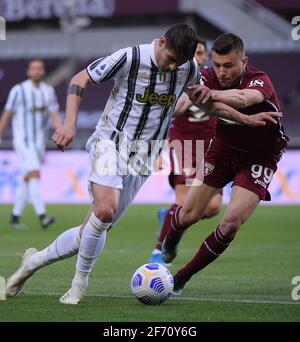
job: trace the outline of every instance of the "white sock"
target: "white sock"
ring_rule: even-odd
[[[152,251],[152,254],[161,254],[161,250],[160,250],[156,248]]]
[[[22,213],[26,205],[27,200],[27,196],[28,184],[23,180],[22,179],[21,183],[17,189],[16,194],[15,201],[12,213],[16,216],[21,216]]]
[[[95,263],[97,258],[101,253],[104,247],[105,243],[107,230],[111,224],[111,222],[107,223],[104,223],[96,217],[94,213],[92,213],[86,225],[85,225],[80,244],[80,247],[77,259],[76,268],[76,273],[74,278],[74,282],[79,274],[81,278],[87,278],[93,267]]]
[[[34,208],[37,215],[39,216],[43,214],[45,214],[45,206],[41,195],[40,184],[39,178],[31,178],[28,183],[29,193],[29,197],[32,204]]]
[[[85,290],[88,286],[88,281],[89,273],[76,270],[76,272],[72,280],[72,287],[76,286],[81,287],[83,287]]]
[[[47,247],[43,250],[34,254],[29,261],[29,271],[35,271],[42,267],[60,260],[68,258],[78,253],[80,244],[80,235],[79,235],[81,225],[70,229],[64,232],[55,240]]]

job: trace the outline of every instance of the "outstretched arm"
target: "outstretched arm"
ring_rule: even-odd
[[[52,137],[54,142],[60,150],[64,151],[65,148],[71,143],[75,136],[77,127],[77,122],[78,112],[83,94],[86,87],[92,82],[86,70],[82,70],[72,78],[69,86],[66,104],[66,109],[65,118],[62,126],[57,129]]]
[[[236,109],[240,109],[244,108],[260,103],[264,101],[264,97],[262,93],[258,90],[254,89],[230,89],[228,90],[212,90],[212,100],[217,102],[221,102],[230,106]]]
[[[267,121],[277,124],[277,120],[276,119],[282,116],[282,113],[276,112],[263,112],[253,115],[249,116],[241,113],[235,109],[228,105],[224,103],[215,101],[212,100],[212,92],[208,88],[203,85],[199,86],[193,86],[188,88],[188,95],[192,103],[196,106],[203,109],[205,111],[210,114],[218,116],[225,119],[238,122],[242,124],[254,127],[261,126],[265,126]]]
[[[263,112],[249,116],[241,113],[233,108],[223,103],[219,102],[212,102],[208,104],[201,106],[204,110],[210,114],[223,118],[228,120],[235,121],[243,125],[251,126],[252,127],[265,126],[267,121],[277,124],[276,118],[282,117],[282,113],[276,112]]]

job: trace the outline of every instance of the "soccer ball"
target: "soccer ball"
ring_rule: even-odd
[[[168,269],[162,265],[157,263],[148,263],[150,264],[145,264],[137,269],[133,275],[131,282],[131,288],[133,293],[138,300],[143,303],[151,305],[160,304],[164,303],[171,295],[173,288],[174,282],[173,277]]]

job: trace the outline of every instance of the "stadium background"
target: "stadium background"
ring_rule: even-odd
[[[1,0],[0,5],[0,13],[6,20],[6,41],[1,41],[0,58],[0,108],[2,112],[10,87],[24,79],[28,60],[34,57],[42,58],[45,62],[47,70],[47,81],[55,86],[63,117],[68,83],[72,75],[83,68],[94,59],[111,53],[120,48],[150,41],[162,34],[169,25],[181,21],[194,25],[200,36],[207,40],[209,49],[217,35],[224,31],[231,31],[237,33],[244,39],[249,62],[269,74],[276,88],[283,108],[285,129],[291,139],[286,156],[280,164],[271,187],[273,203],[300,203],[300,155],[297,151],[300,147],[300,84],[299,75],[300,41],[292,39],[292,30],[296,28],[292,23],[292,19],[300,13],[299,1],[270,1],[266,0],[254,1],[233,0],[229,1],[217,0],[175,0],[143,2],[136,0],[68,0],[64,1],[46,0]],[[42,175],[42,187],[45,200],[49,203],[85,203],[89,201],[86,185],[88,175],[86,166],[87,154],[83,151],[87,139],[93,130],[103,109],[112,85],[110,81],[98,86],[91,87],[86,91],[79,115],[77,138],[66,153],[52,152],[48,153]],[[0,202],[11,203],[20,177],[14,154],[7,152],[12,148],[11,129],[5,131],[0,152]],[[174,194],[168,184],[167,176],[157,175],[150,179],[136,199],[136,203],[172,203]],[[55,147],[50,138],[52,133],[50,128],[47,146],[49,150],[55,151]],[[225,204],[230,193],[230,185],[225,190]]]
[[[300,321],[300,292],[296,298],[291,295],[293,288],[292,282],[299,273],[300,248],[299,217],[300,189],[300,84],[299,74],[300,46],[299,34],[300,5],[298,0],[153,0],[149,1],[133,0],[0,0],[0,15],[6,18],[6,40],[0,40],[0,114],[3,109],[10,87],[24,79],[28,59],[38,57],[45,61],[48,81],[55,86],[63,117],[66,93],[70,77],[97,57],[106,55],[120,48],[150,41],[159,36],[173,23],[184,22],[194,25],[201,36],[208,41],[208,49],[220,32],[229,31],[237,33],[244,39],[250,62],[269,74],[278,92],[284,113],[284,125],[291,140],[289,147],[271,186],[273,201],[277,206],[260,206],[241,230],[230,249],[224,256],[191,279],[182,296],[157,307],[144,306],[133,299],[129,284],[134,270],[147,261],[155,244],[158,223],[156,213],[161,204],[172,201],[172,192],[168,185],[166,176],[153,176],[139,194],[137,200],[144,204],[131,206],[122,220],[110,232],[106,247],[91,275],[87,295],[78,307],[66,307],[58,303],[58,299],[68,288],[74,272],[75,257],[42,270],[28,282],[23,294],[0,302],[0,321],[107,321],[181,322],[218,321]],[[6,278],[16,269],[25,249],[31,246],[41,249],[54,240],[61,232],[82,222],[88,209],[86,186],[87,173],[85,143],[95,126],[111,87],[111,82],[86,90],[79,117],[77,137],[66,153],[57,152],[51,138],[53,129],[49,128],[46,163],[42,173],[43,191],[47,202],[56,203],[47,206],[49,213],[54,215],[58,222],[50,229],[42,231],[31,207],[26,208],[22,221],[31,227],[27,232],[15,232],[8,227],[13,197],[20,175],[12,147],[11,128],[7,129],[0,149],[0,275]],[[201,241],[218,225],[221,215],[212,219],[201,221],[185,234],[178,255],[170,269],[173,274],[193,256]],[[25,329],[10,329],[10,336],[17,332]],[[227,199],[231,189],[226,188],[225,195]]]

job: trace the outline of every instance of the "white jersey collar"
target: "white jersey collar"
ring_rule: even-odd
[[[37,87],[36,87],[32,81],[30,80],[32,79],[28,79],[24,82],[26,83],[33,89],[41,89],[43,81],[42,83],[41,81]]]
[[[159,67],[158,62],[157,62],[154,51],[155,51],[155,42],[158,42],[158,39],[154,39],[150,45],[149,43],[150,56],[153,62],[156,66],[158,69]]]

